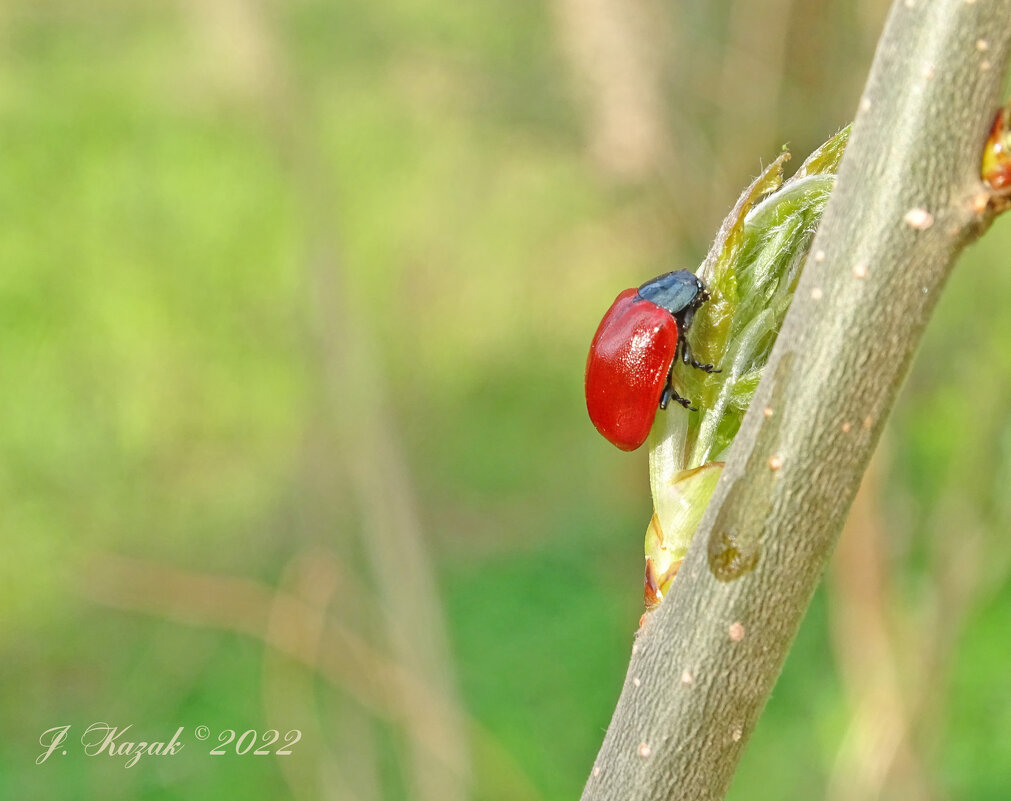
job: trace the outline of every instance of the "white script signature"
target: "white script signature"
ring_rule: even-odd
[[[172,756],[178,754],[184,745],[179,739],[184,729],[180,726],[169,740],[135,740],[125,737],[133,725],[118,727],[102,722],[96,722],[88,726],[81,736],[80,740],[84,753],[89,756],[107,755],[126,757],[125,767],[132,767],[144,756]],[[71,724],[49,728],[40,735],[39,743],[44,749],[36,759],[36,764],[40,765],[47,761],[53,753],[58,751],[64,756],[67,752],[65,746],[69,737]]]

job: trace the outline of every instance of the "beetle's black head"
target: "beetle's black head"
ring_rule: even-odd
[[[637,289],[640,297],[669,311],[679,323],[679,328],[683,331],[690,327],[695,310],[709,299],[709,294],[702,280],[687,270],[679,270],[662,275],[648,281]]]

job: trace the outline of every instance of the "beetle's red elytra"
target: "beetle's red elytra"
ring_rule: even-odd
[[[619,294],[603,318],[592,341],[587,361],[585,377],[586,404],[590,419],[601,434],[620,449],[630,451],[640,447],[648,436],[658,408],[665,408],[671,399],[690,409],[694,409],[688,400],[678,395],[672,387],[672,366],[679,355],[686,364],[710,372],[717,372],[712,365],[698,363],[692,356],[685,335],[699,306],[707,300],[709,295],[702,281],[688,271],[682,270],[661,275],[636,288],[627,289]]]

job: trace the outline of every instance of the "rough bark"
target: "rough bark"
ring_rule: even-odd
[[[618,704],[582,799],[723,799],[741,754],[777,678],[937,298],[960,250],[989,224],[988,194],[979,179],[981,149],[997,106],[1011,38],[1011,0],[899,0],[892,7],[860,105],[851,141],[789,314],[713,498],[670,594],[639,632]]]

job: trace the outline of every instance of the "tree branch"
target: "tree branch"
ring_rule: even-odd
[[[893,6],[874,61],[847,152],[789,314],[711,502],[669,595],[640,631],[617,707],[582,799],[718,799],[724,797],[743,748],[771,692],[937,298],[959,251],[990,224],[989,194],[979,179],[982,146],[997,105],[1011,40],[1011,0],[899,0]]]

